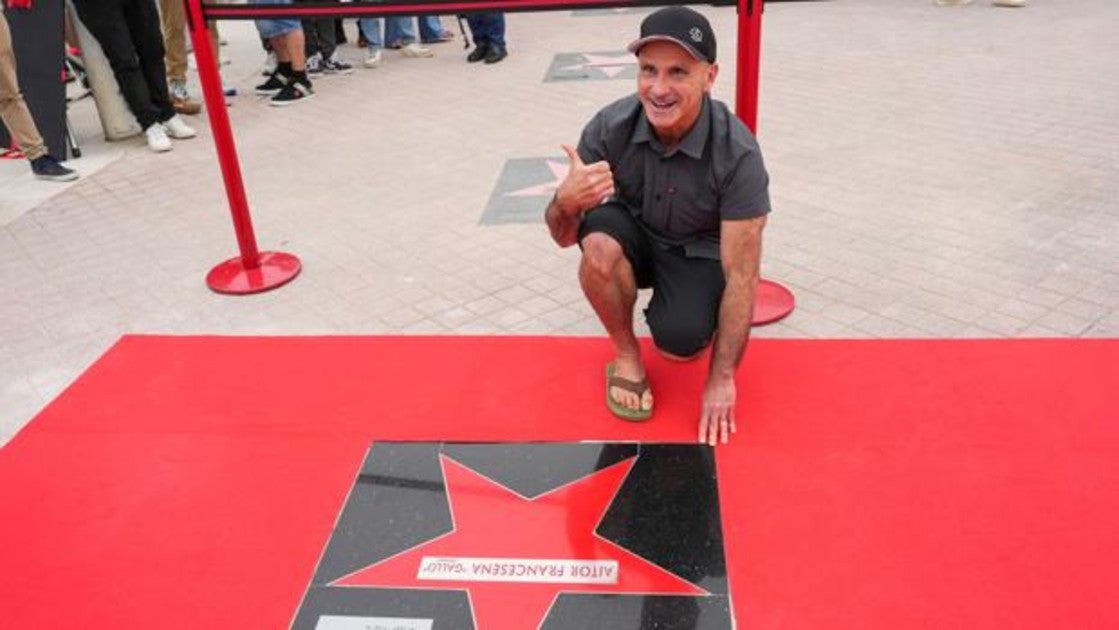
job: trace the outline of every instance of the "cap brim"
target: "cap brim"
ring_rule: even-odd
[[[649,43],[656,41],[664,41],[674,43],[682,47],[696,59],[700,61],[708,61],[707,58],[690,45],[679,39],[670,36],[662,35],[653,35],[638,39],[632,42],[627,46],[627,50],[636,55],[642,47]]]

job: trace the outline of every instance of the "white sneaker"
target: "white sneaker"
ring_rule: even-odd
[[[1006,7],[1023,7],[1027,4],[1026,0],[994,0],[993,3],[995,6]]]
[[[400,48],[400,52],[404,57],[423,58],[433,57],[434,53],[431,49],[422,47],[414,42],[405,45]]]
[[[382,52],[380,48],[374,49],[371,48],[367,50],[367,56],[362,65],[366,68],[376,68],[380,66],[382,58]]]
[[[172,149],[171,143],[162,124],[156,123],[151,125],[144,131],[149,149],[154,152],[166,152]]]
[[[275,52],[269,52],[267,54],[266,59],[260,70],[261,76],[269,76],[275,72],[278,62]]]
[[[323,74],[323,57],[321,53],[317,52],[306,58],[305,65],[305,70],[307,74],[312,76]]]
[[[196,137],[196,131],[185,123],[180,116],[176,114],[162,124],[167,136],[177,139],[186,139]]]

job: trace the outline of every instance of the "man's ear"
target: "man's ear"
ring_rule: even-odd
[[[707,74],[705,86],[705,91],[710,92],[712,88],[719,71],[718,63],[711,63],[707,69]]]

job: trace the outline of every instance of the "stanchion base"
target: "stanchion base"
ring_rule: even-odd
[[[210,289],[218,293],[243,295],[262,292],[277,288],[289,282],[301,272],[301,263],[296,256],[281,252],[260,252],[259,257],[259,267],[252,269],[245,268],[240,257],[233,258],[220,263],[207,274],[206,281]]]
[[[795,306],[795,298],[789,289],[773,281],[761,279],[758,284],[755,295],[752,325],[759,326],[779,321],[792,312]]]

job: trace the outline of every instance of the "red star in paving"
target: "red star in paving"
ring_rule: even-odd
[[[467,591],[477,630],[520,630],[539,627],[559,593],[671,595],[707,596],[709,592],[597,535],[595,530],[637,458],[630,458],[536,497],[524,497],[441,454],[440,458],[454,525],[450,532],[334,581],[334,586],[408,588]]]
[[[637,60],[631,53],[611,54],[581,53],[585,61],[581,63],[563,67],[559,70],[579,70],[587,68],[595,68],[603,72],[606,76],[613,78],[630,67],[637,65]]]

